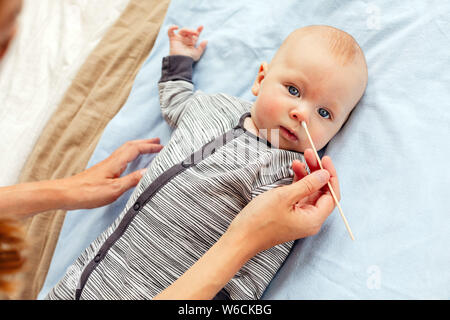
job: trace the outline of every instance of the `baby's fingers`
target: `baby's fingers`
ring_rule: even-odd
[[[203,54],[206,48],[207,44],[207,40],[204,40],[199,44],[197,48],[195,48],[195,55],[191,57],[193,57],[194,61],[198,61]]]
[[[168,30],[168,34],[169,38],[171,38],[175,36],[175,29],[176,31],[179,27],[175,25],[171,25],[173,26],[170,26]]]
[[[202,55],[203,53],[206,48],[208,42],[209,41],[205,40],[203,41],[199,44],[198,48],[200,51]]]
[[[199,33],[195,30],[183,28],[179,30],[178,34],[183,37],[191,37],[195,36],[198,37]]]

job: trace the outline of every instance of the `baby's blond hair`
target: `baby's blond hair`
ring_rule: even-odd
[[[340,64],[345,65],[351,62],[356,58],[361,58],[364,64],[366,65],[364,54],[358,43],[351,35],[344,31],[331,26],[323,25],[312,25],[297,29],[290,34],[284,41],[280,47],[279,52],[281,51],[293,41],[299,41],[305,37],[311,35],[318,39],[324,40],[330,51],[338,60]]]

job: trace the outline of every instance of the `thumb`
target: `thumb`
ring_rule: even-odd
[[[325,185],[326,185],[330,178],[330,173],[326,170],[322,169],[313,172],[302,179],[288,186],[288,198],[290,202],[295,203],[301,200],[305,197],[310,195],[315,192],[319,190]]]
[[[208,42],[209,41],[205,40],[201,42],[197,48],[200,54],[204,54],[203,53],[206,48]]]

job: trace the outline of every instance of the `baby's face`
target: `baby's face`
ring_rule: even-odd
[[[273,144],[278,138],[278,148],[292,150],[303,153],[305,149],[311,147],[305,131],[301,125],[302,120],[306,122],[310,134],[317,150],[322,149],[339,130],[362,95],[365,89],[367,79],[366,66],[359,61],[353,61],[343,66],[322,42],[312,37],[307,37],[300,42],[288,45],[285,50],[272,61],[270,65],[263,63],[251,91],[257,98],[251,110],[251,117],[260,134]]]

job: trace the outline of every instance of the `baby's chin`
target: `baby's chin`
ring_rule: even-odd
[[[274,147],[280,149],[296,152],[301,153],[303,154],[306,149],[313,149],[313,148],[310,144],[308,139],[303,140],[302,138],[296,139],[298,140],[294,142],[284,140],[281,136],[277,142],[277,138],[273,141],[269,140],[271,139],[266,139],[271,143],[272,147]],[[322,149],[327,145],[323,146],[322,145],[322,144],[315,146],[317,151],[318,151]]]
[[[305,142],[307,142],[300,139],[298,139],[295,141],[291,141],[287,140],[283,137],[279,136],[281,137],[276,137],[273,139],[269,138],[265,139],[270,142],[273,148],[276,148],[291,151],[297,152],[304,153],[304,150],[309,147]]]

